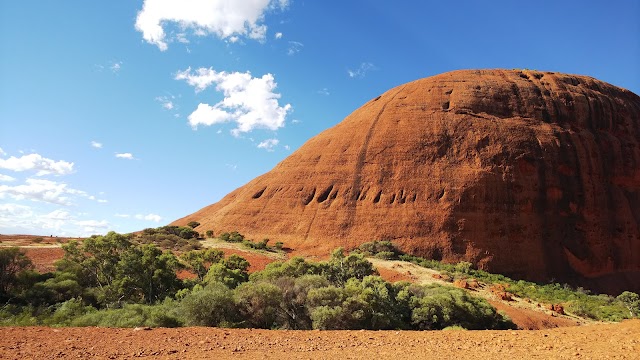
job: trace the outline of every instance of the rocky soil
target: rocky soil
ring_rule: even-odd
[[[65,328],[58,329],[37,327],[25,328],[0,328],[0,359],[131,359],[135,358],[160,359],[203,359],[207,358],[262,359],[374,359],[400,357],[408,359],[640,359],[640,319],[616,324],[604,324],[531,331],[291,331],[203,328],[157,329]]]

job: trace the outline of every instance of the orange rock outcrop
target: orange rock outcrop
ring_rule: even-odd
[[[237,230],[251,238],[280,241],[299,252],[326,253],[338,246],[349,248],[377,239],[391,240],[405,252],[450,262],[469,261],[486,270],[537,281],[564,281],[605,291],[640,290],[640,96],[590,77],[528,70],[467,70],[442,74],[401,85],[364,104],[336,126],[317,135],[274,168],[214,204],[175,222],[182,225],[194,220],[203,224],[197,229],[219,232]]]

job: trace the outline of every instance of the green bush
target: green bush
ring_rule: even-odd
[[[241,234],[236,231],[232,231],[234,232],[227,233],[227,232],[220,234],[219,238],[224,241],[227,242],[239,243],[243,241],[245,239],[244,235]]]
[[[374,241],[361,244],[356,251],[366,256],[372,256],[377,257],[383,259],[395,259],[402,253],[389,241]]]
[[[245,283],[239,286],[235,291],[235,297],[237,306],[243,322],[243,326],[253,328],[258,328],[273,329],[281,327],[283,324],[279,315],[279,311],[283,296],[279,287],[273,284],[266,282],[259,282],[257,283]]]
[[[239,319],[232,292],[224,283],[212,282],[202,289],[194,291],[185,297],[180,303],[179,312],[184,320],[185,324],[192,326],[209,326],[230,327],[234,326]]]
[[[176,327],[181,326],[181,322],[175,315],[173,310],[176,306],[172,303],[166,303],[168,304],[156,305],[126,304],[123,308],[115,309],[110,309],[95,311],[91,311],[70,321],[70,326],[76,326],[120,327],[126,328],[147,326],[150,327]]]

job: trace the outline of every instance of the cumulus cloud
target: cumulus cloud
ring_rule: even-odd
[[[289,46],[287,52],[288,55],[291,56],[296,54],[301,51],[301,50],[304,45],[303,43],[295,41],[290,41],[288,42]]]
[[[272,74],[266,74],[259,78],[253,76],[248,72],[244,73],[236,72],[230,73],[224,72],[218,72],[212,69],[200,68],[194,71],[190,68],[178,72],[175,77],[176,80],[184,80],[199,92],[215,84],[216,90],[223,93],[225,99],[213,105],[200,103],[195,111],[188,117],[190,125],[195,129],[200,125],[208,126],[233,121],[238,125],[232,132],[236,136],[242,133],[251,131],[257,128],[263,128],[275,130],[284,126],[286,116],[292,109],[290,103],[280,107],[278,100],[282,95],[274,92],[277,86]]]
[[[10,203],[6,204],[0,204],[0,232],[20,232],[34,234],[48,234],[80,236],[88,236],[99,232],[104,233],[110,224],[106,221],[92,220],[78,220],[76,216],[63,209],[57,209],[49,212],[40,210],[24,205]],[[75,214],[78,216],[85,216],[82,214]]]
[[[27,179],[25,184],[13,186],[4,185],[0,185],[0,200],[9,197],[18,200],[30,200],[62,205],[71,205],[69,195],[88,197],[86,192],[70,188],[65,184],[43,179]]]
[[[91,141],[91,145],[94,149],[95,148],[99,149],[103,147],[103,144],[99,142],[95,141]]]
[[[275,147],[279,144],[279,140],[277,139],[275,139],[271,138],[273,139],[268,139],[261,142],[256,146],[259,148],[264,149],[268,151],[273,151]]]
[[[131,160],[135,159],[133,155],[134,154],[128,153],[116,153],[115,156],[116,158],[120,158],[124,159]]]
[[[0,159],[0,168],[18,172],[30,170],[37,171],[36,175],[41,176],[50,174],[59,175],[65,175],[73,172],[74,163],[67,162],[62,160],[58,161],[52,160],[35,153],[32,154],[24,155],[19,158],[12,156],[7,159]]]
[[[10,176],[6,175],[0,174],[0,182],[11,182],[16,180],[16,179]]]
[[[364,62],[360,64],[360,65],[357,69],[353,70],[350,69],[347,71],[350,78],[364,78],[369,71],[374,70],[376,69],[375,65],[371,63],[367,62]]]
[[[136,30],[142,33],[143,39],[149,43],[156,45],[162,51],[168,50],[168,43],[175,40],[186,43],[185,30],[192,30],[195,35],[199,36],[214,35],[221,39],[233,40],[238,41],[239,37],[244,37],[260,41],[264,41],[266,37],[267,27],[263,22],[266,12],[277,9],[285,9],[288,5],[288,0],[184,0],[180,1],[158,0],[144,0],[142,8],[137,15],[135,26]],[[175,37],[167,36],[164,28],[168,23],[176,23],[181,31]]]
[[[283,33],[281,32],[277,32],[276,34],[275,32],[274,38],[277,39],[281,39],[283,37]]]
[[[139,220],[141,220],[152,221],[158,223],[161,221],[162,221],[162,217],[156,214],[151,214],[153,213],[149,214],[145,214],[147,215],[141,214],[136,214],[134,217]]]

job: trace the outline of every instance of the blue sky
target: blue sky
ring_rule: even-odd
[[[482,68],[525,68],[589,75],[640,94],[640,1],[367,1],[242,0],[34,1],[0,1],[0,233],[18,233],[79,236],[110,231],[126,232],[163,225],[215,202],[229,192],[268,170],[319,132],[334,125],[366,101],[401,83],[457,69]]]

